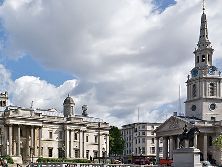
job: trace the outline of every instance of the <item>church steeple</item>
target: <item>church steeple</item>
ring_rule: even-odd
[[[187,87],[187,99],[185,103],[185,111],[187,117],[193,117],[204,120],[222,120],[222,111],[221,113],[222,105],[222,80],[221,73],[212,63],[212,57],[214,49],[212,47],[208,37],[207,16],[206,16],[204,0],[203,1],[203,12],[201,16],[201,22],[200,29],[199,40],[197,44],[197,47],[194,52],[195,56],[195,67],[191,71],[191,78],[188,74]]]
[[[207,18],[206,16],[205,9],[205,4],[204,0],[203,1],[203,12],[201,17],[201,21],[200,32],[198,44],[197,43],[198,48],[194,50],[195,58],[195,67],[199,67],[204,68],[202,67],[212,66],[212,61],[213,49],[211,45],[211,43],[208,38]]]

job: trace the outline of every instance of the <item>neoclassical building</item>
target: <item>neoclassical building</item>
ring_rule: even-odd
[[[53,109],[46,110],[27,108],[23,108],[15,106],[7,106],[8,95],[7,92],[0,94],[0,142],[0,155],[10,155],[16,163],[21,163],[35,161],[38,157],[49,158],[58,158],[65,157],[71,159],[90,159],[90,158],[106,156],[109,154],[109,124],[97,118],[89,117],[87,113],[87,109],[85,105],[82,107],[83,111],[82,115],[75,115],[75,104],[72,97],[68,96],[64,101],[63,106],[64,106],[63,113]]]
[[[135,156],[139,156],[141,155],[146,156],[150,158],[152,158],[156,157],[156,135],[154,132],[154,130],[162,123],[160,123],[139,122],[135,123],[134,123],[123,125],[121,131],[123,138],[125,142],[125,146],[123,156],[125,160],[126,163],[132,162],[132,157]],[[159,151],[161,157],[162,155],[162,143],[160,142],[159,148],[160,152]]]
[[[213,52],[214,50],[211,45],[208,35],[207,20],[204,7],[203,12],[201,18],[201,22],[199,40],[197,44],[197,47],[194,52],[195,61],[195,65],[188,76],[186,83],[187,87],[187,98],[185,102],[185,116],[178,116],[176,113],[156,129],[157,142],[160,138],[164,139],[163,140],[163,159],[168,159],[166,158],[173,159],[173,151],[179,147],[179,142],[178,135],[182,133],[184,128],[185,124],[188,126],[188,130],[194,126],[199,127],[200,133],[195,135],[192,140],[186,142],[183,144],[187,147],[195,146],[194,147],[200,148],[202,160],[208,160],[217,164],[221,164],[222,157],[221,150],[213,145],[212,142],[214,139],[222,133],[222,80],[221,73],[218,68],[213,65]],[[157,159],[159,159],[158,153],[160,149],[157,149],[157,155]],[[159,141],[157,143],[157,148],[159,148]]]

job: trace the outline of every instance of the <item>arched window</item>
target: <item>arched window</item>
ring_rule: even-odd
[[[193,84],[192,89],[192,96],[195,97],[197,96],[196,84]]]
[[[214,83],[210,83],[209,86],[209,92],[210,96],[215,96],[215,84]]]

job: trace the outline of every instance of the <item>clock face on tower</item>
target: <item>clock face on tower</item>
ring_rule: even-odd
[[[211,66],[208,70],[208,73],[211,75],[215,74],[213,73],[218,69],[214,66]]]
[[[209,105],[209,109],[212,111],[216,109],[216,105],[217,104],[213,103]]]
[[[192,76],[192,77],[196,77],[198,74],[198,70],[199,69],[195,68],[194,69],[193,68],[191,72]]]

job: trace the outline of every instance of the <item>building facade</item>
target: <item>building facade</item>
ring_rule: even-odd
[[[163,138],[163,159],[173,159],[173,150],[178,149],[179,147],[179,136],[184,130],[185,124],[189,130],[193,127],[198,127],[200,134],[196,133],[192,139],[187,141],[183,143],[185,147],[195,147],[201,150],[201,160],[207,160],[215,164],[220,165],[222,160],[221,149],[214,146],[212,141],[222,133],[222,82],[221,72],[213,64],[213,52],[214,50],[209,40],[207,23],[207,19],[204,8],[201,18],[201,22],[199,40],[197,44],[197,47],[194,52],[195,62],[195,66],[191,70],[191,72],[186,81],[187,87],[187,99],[185,102],[185,116],[179,116],[175,115],[166,120],[162,125],[158,127],[156,131],[157,141],[161,138]],[[157,160],[159,160],[159,155],[157,151]],[[159,142],[157,142],[157,149],[159,146]]]
[[[46,110],[27,108],[23,108],[15,106],[7,106],[8,93],[0,93],[0,99],[1,108],[0,117],[0,155],[10,155],[16,163],[22,163],[34,161],[39,157],[48,158],[60,158],[65,157],[69,159],[90,159],[90,158],[106,156],[109,154],[109,124],[97,118],[89,117],[86,114],[86,106],[83,107],[83,115],[75,115],[75,104],[72,98],[68,96],[64,101],[63,106],[64,106],[63,113],[53,109]]]
[[[125,147],[123,156],[127,159],[130,160],[130,157],[135,156],[139,156],[141,155],[146,156],[152,158],[156,157],[156,136],[154,132],[154,130],[161,124],[159,123],[153,123],[141,122],[137,122],[139,123],[135,123],[124,125],[123,124],[121,131],[123,138],[125,142]],[[161,155],[162,149],[162,144],[161,142],[159,146],[160,153]]]

